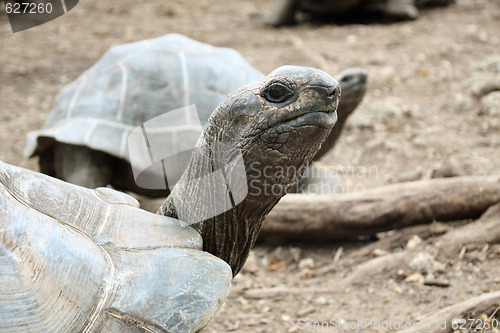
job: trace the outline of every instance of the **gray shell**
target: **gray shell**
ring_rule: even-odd
[[[203,328],[224,302],[228,294],[232,277],[231,269],[224,261],[201,250],[202,244],[201,236],[190,227],[182,227],[178,220],[145,212],[138,208],[138,202],[128,195],[106,188],[92,190],[69,184],[47,176],[0,162],[0,331],[17,332],[138,332],[165,330],[169,332],[194,332]]]
[[[194,104],[197,109],[202,125],[206,123],[210,115],[220,102],[230,93],[244,85],[262,79],[263,74],[256,70],[235,50],[211,46],[177,34],[169,34],[158,38],[112,47],[99,61],[70,84],[58,95],[51,115],[43,129],[29,133],[25,153],[27,157],[39,154],[50,147],[56,141],[70,144],[86,146],[129,161],[127,142],[128,135],[132,130],[146,121],[172,110]],[[195,130],[177,128],[173,134],[171,127],[160,133],[166,142],[173,136],[175,140],[188,136],[198,138],[200,134],[199,129]]]

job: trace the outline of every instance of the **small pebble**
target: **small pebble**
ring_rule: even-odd
[[[404,291],[401,287],[397,286],[398,287],[395,287],[394,291],[399,294],[403,294],[404,292]]]
[[[290,316],[288,315],[282,315],[281,318],[283,321],[289,321],[290,320]]]
[[[414,283],[420,285],[424,285],[425,281],[424,276],[420,273],[412,273],[406,277],[404,281]]]
[[[299,261],[298,266],[299,269],[303,269],[307,268],[311,269],[315,267],[314,259],[312,258],[306,258]]]
[[[418,245],[422,243],[422,239],[419,237],[415,235],[411,237],[407,243],[406,248],[409,249],[413,249],[418,246]]]
[[[321,296],[317,298],[316,301],[317,304],[323,305],[327,304],[328,300],[323,296]]]
[[[375,255],[373,256],[378,257],[383,256],[387,254],[387,251],[382,249],[377,248],[372,251],[372,255]]]
[[[430,254],[426,252],[419,252],[409,263],[409,267],[417,272],[424,273],[432,273],[438,271],[444,271],[445,265],[435,260],[435,258]]]

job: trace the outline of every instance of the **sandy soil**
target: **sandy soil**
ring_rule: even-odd
[[[499,174],[500,158],[500,104],[495,96],[484,98],[478,93],[486,82],[498,82],[500,75],[500,3],[496,0],[461,0],[449,7],[422,10],[420,19],[412,22],[390,23],[379,22],[338,24],[303,22],[299,25],[278,29],[267,28],[261,23],[271,0],[237,0],[229,2],[201,0],[171,1],[83,1],[70,13],[44,25],[12,35],[3,7],[0,11],[0,160],[34,170],[38,168],[36,160],[28,160],[22,157],[26,133],[42,126],[50,111],[56,95],[64,86],[93,64],[110,46],[176,32],[215,45],[236,48],[257,68],[266,73],[283,64],[315,66],[334,74],[347,67],[364,67],[369,73],[369,89],[363,102],[349,121],[339,144],[322,162],[336,172],[346,192],[395,182],[442,176]],[[462,256],[434,257],[431,244],[427,252],[429,260],[426,265],[383,270],[365,280],[346,285],[341,282],[358,264],[384,252],[394,252],[406,247],[417,230],[396,231],[404,234],[404,242],[357,257],[353,253],[368,244],[364,242],[338,243],[318,242],[275,245],[261,244],[256,247],[243,271],[236,277],[228,301],[207,328],[206,332],[288,332],[307,331],[305,321],[339,323],[370,319],[380,323],[415,322],[420,316],[480,294],[500,289],[500,248],[496,245],[480,244]],[[448,287],[422,285],[420,275],[448,281]],[[353,325],[351,331],[384,332],[390,329]],[[326,332],[338,330],[332,327],[309,331]],[[472,314],[478,318],[492,313]]]

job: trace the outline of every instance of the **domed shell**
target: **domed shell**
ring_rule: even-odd
[[[171,332],[193,332],[203,328],[227,298],[232,277],[231,269],[224,261],[202,250],[201,236],[192,228],[182,226],[180,221],[140,210],[136,200],[127,195],[107,188],[87,189],[27,170],[0,162],[0,299],[0,329],[13,332],[138,332],[164,330]]]
[[[116,46],[107,51],[99,61],[62,90],[57,97],[52,112],[43,129],[29,133],[25,153],[27,157],[39,154],[50,147],[56,141],[70,144],[86,146],[129,161],[127,142],[128,135],[132,130],[146,121],[172,110],[194,104],[198,112],[202,126],[207,121],[210,115],[225,96],[244,85],[262,78],[263,74],[255,69],[235,50],[211,46],[177,34],[169,34],[158,38]],[[167,142],[172,135],[176,141],[184,135],[199,136],[199,129],[195,129],[196,133],[189,133],[194,129],[180,128],[173,134],[171,128],[166,128],[163,136]]]

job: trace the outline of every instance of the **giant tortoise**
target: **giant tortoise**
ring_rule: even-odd
[[[273,26],[289,25],[295,22],[295,17],[297,12],[303,12],[322,17],[340,16],[351,13],[366,14],[379,13],[388,19],[393,20],[413,20],[418,18],[419,14],[418,7],[433,5],[446,5],[456,0],[273,0],[273,5],[266,17],[266,23]]]
[[[156,215],[139,209],[137,201],[126,194],[107,188],[88,189],[30,171],[0,163],[0,296],[0,331],[27,332],[196,332],[202,329],[223,303],[228,293],[232,277],[240,271],[257,236],[266,215],[298,180],[303,166],[309,164],[336,122],[340,91],[340,84],[324,71],[307,67],[284,66],[275,70],[262,80],[245,86],[230,94],[216,109],[208,120],[193,152],[187,168]]]
[[[29,134],[25,152],[26,156],[40,155],[40,171],[75,184],[93,188],[110,184],[116,188],[154,196],[166,196],[162,180],[164,176],[154,168],[144,170],[144,178],[154,178],[148,183],[162,185],[157,188],[138,185],[130,167],[130,158],[127,138],[135,128],[159,115],[190,105],[195,105],[201,125],[205,124],[212,112],[225,96],[244,85],[261,79],[265,76],[255,69],[235,50],[207,45],[178,34],[169,34],[161,37],[112,47],[100,60],[61,91],[56,100],[51,115],[42,129]],[[181,151],[191,149],[201,133],[201,126],[167,126],[156,129],[165,141],[177,142]],[[175,158],[164,159],[167,169],[174,172],[168,181],[171,188],[184,170],[178,164],[187,165],[190,154],[176,154]]]
[[[217,47],[198,42],[178,34],[170,34],[159,38],[113,47],[93,66],[65,88],[56,99],[52,114],[42,129],[29,134],[25,154],[29,156],[40,155],[40,171],[75,184],[93,188],[110,184],[115,188],[153,196],[165,196],[177,181],[188,163],[190,152],[209,116],[226,95],[245,84],[262,79],[264,75],[255,69],[235,50]],[[130,153],[127,138],[133,130],[145,122],[168,112],[191,104],[195,105],[201,126],[188,126],[170,121],[161,128],[155,123],[156,134],[160,142],[169,141],[176,145],[176,150],[183,152],[162,160],[168,173],[167,178],[158,163],[135,174],[129,164],[136,162],[142,165],[151,164],[148,154]],[[363,69],[352,68],[341,73],[337,78],[342,87],[343,97],[339,109],[338,125],[324,144],[314,160],[324,155],[334,144],[345,120],[359,103],[365,93],[367,74]]]

